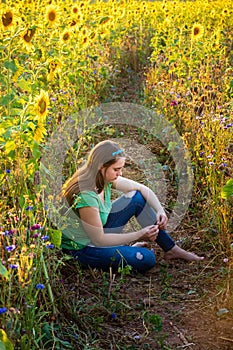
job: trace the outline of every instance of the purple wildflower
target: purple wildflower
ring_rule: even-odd
[[[172,100],[170,103],[170,106],[174,106],[178,105],[178,102],[176,100]]]
[[[232,127],[233,125],[233,123],[230,123],[225,126],[226,129]]]
[[[30,227],[30,231],[33,231],[41,228],[42,227],[38,224],[35,224]]]

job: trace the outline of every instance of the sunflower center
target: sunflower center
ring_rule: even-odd
[[[33,37],[35,33],[35,30],[27,30],[26,34],[23,36],[23,38],[26,42],[30,43],[30,42]]]
[[[2,15],[2,22],[4,27],[8,27],[11,24],[13,20],[13,15],[11,11],[7,11],[6,13]]]
[[[41,114],[45,113],[46,109],[46,101],[42,99],[39,103],[38,106],[39,104],[39,109]]]
[[[63,36],[63,40],[65,41],[69,40],[69,33],[65,33]]]
[[[51,22],[55,21],[56,17],[56,13],[54,11],[50,11],[48,15],[49,21],[51,21]]]
[[[198,35],[200,33],[200,29],[197,27],[195,27],[194,30],[194,36]]]
[[[69,25],[71,26],[75,26],[76,25],[76,21],[71,21],[73,22]]]

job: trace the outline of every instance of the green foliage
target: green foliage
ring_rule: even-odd
[[[14,350],[13,344],[12,343],[8,338],[6,332],[2,329],[0,329],[0,349],[3,350]]]
[[[221,193],[221,197],[224,199],[228,199],[233,196],[233,178],[232,178],[227,181],[227,182],[223,187]]]
[[[1,261],[0,262],[0,275],[5,278],[8,279],[9,277],[9,272],[5,266],[3,265]]]
[[[48,235],[49,233],[51,243],[52,243],[58,248],[60,248],[61,244],[62,233],[61,231],[50,228],[48,230]]]

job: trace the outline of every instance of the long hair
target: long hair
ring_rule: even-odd
[[[70,179],[69,178],[63,186],[63,195],[71,207],[77,194],[84,190],[93,191],[101,193],[103,189],[105,184],[103,174],[102,176],[101,168],[104,167],[105,171],[120,158],[125,156],[124,152],[117,143],[109,140],[105,140],[97,144],[90,152],[86,163],[75,172]]]

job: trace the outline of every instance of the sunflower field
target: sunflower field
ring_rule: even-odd
[[[195,179],[192,200],[188,218],[199,233],[204,254],[211,250],[210,260],[216,257],[222,262],[224,283],[221,292],[222,300],[229,302],[233,288],[233,234],[232,229],[233,155],[233,4],[232,0],[183,1],[91,0],[2,0],[0,8],[0,63],[1,67],[0,82],[0,179],[1,187],[0,210],[0,281],[1,285],[0,302],[0,350],[20,349],[24,350],[43,349],[140,349],[132,344],[127,346],[117,335],[105,337],[101,332],[104,322],[103,317],[93,315],[89,304],[90,315],[84,311],[85,299],[72,301],[73,313],[71,322],[62,308],[66,293],[60,272],[66,261],[59,251],[59,232],[51,224],[44,195],[44,189],[39,177],[41,156],[46,150],[46,144],[55,129],[69,117],[86,108],[113,101],[124,102],[127,97],[127,87],[121,91],[121,80],[124,75],[129,81],[140,72],[142,83],[136,94],[136,102],[164,116],[178,131],[191,156]],[[93,141],[94,129],[82,135],[84,152]],[[78,268],[78,283],[82,286],[83,271]],[[108,307],[111,317],[115,318],[115,310],[109,301]],[[69,155],[73,162],[77,161],[76,148]],[[63,292],[57,293],[62,283]],[[107,139],[111,129],[106,129]],[[156,321],[150,318],[150,324]],[[116,346],[114,339],[120,343]],[[80,321],[81,313],[84,321]]]

